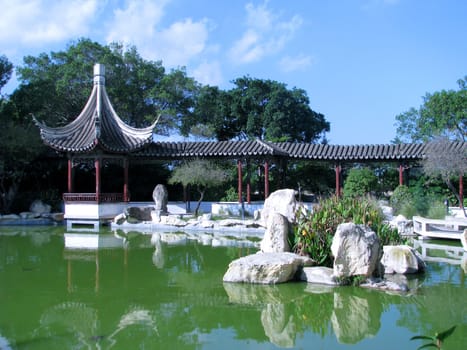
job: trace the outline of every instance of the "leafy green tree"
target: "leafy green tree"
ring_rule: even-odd
[[[368,168],[352,168],[349,172],[344,184],[344,195],[350,197],[360,197],[365,195],[375,190],[377,185],[377,178],[373,171]]]
[[[397,136],[395,142],[424,142],[439,137],[445,137],[451,140],[466,141],[467,135],[467,76],[458,80],[459,90],[444,90],[430,94],[428,92],[423,98],[423,103],[418,109],[414,108],[396,116]]]
[[[250,139],[255,138],[272,141],[313,142],[324,136],[325,132],[330,131],[330,124],[325,119],[324,115],[313,111],[309,105],[309,99],[304,90],[295,88],[287,89],[286,85],[277,81],[257,79],[245,77],[234,80],[235,87],[228,91],[222,91],[215,87],[206,87],[201,89],[197,102],[194,119],[187,123],[185,130],[200,122],[211,126],[213,136],[219,140],[240,139]]]
[[[20,117],[14,104],[9,97],[0,96],[0,124],[2,128],[0,140],[0,212],[9,213],[12,205],[17,195],[21,183],[26,174],[31,173],[32,169],[31,163],[44,149],[41,145],[37,131],[32,125],[31,121]],[[0,89],[6,84],[11,76],[13,70],[13,66],[5,56],[0,56]]]
[[[174,184],[178,183],[182,184],[185,188],[189,185],[195,185],[200,195],[195,210],[195,216],[198,215],[199,208],[207,188],[223,184],[229,177],[228,172],[209,160],[203,159],[196,159],[176,167],[168,181],[169,184]]]
[[[457,178],[467,173],[467,147],[460,150],[453,150],[449,145],[449,141],[445,138],[439,138],[429,144],[426,150],[425,158],[423,162],[423,169],[425,174],[431,177],[441,177],[442,179],[458,200],[459,206],[464,210],[464,216],[467,216],[463,205],[463,201],[459,194],[458,190],[454,185],[452,181],[453,178]]]
[[[199,89],[195,104],[194,114],[184,119],[183,128],[183,134],[187,135],[190,134],[210,139],[215,139],[222,141],[233,139],[238,137],[240,126],[240,121],[237,116],[232,113],[231,104],[232,106],[232,97],[229,93],[214,86],[204,86]]]
[[[13,70],[13,66],[12,64],[5,55],[1,55],[0,58],[0,92],[3,87],[4,87],[11,77],[12,72]],[[1,99],[1,94],[0,97]]]

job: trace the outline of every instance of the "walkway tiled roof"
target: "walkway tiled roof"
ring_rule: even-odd
[[[251,157],[279,156],[286,157],[289,155],[275,144],[258,140],[251,140],[247,141],[230,141],[208,142],[155,142],[134,153],[136,157],[143,157],[164,159],[185,158],[196,158],[205,157],[228,158]]]
[[[158,159],[169,159],[193,157],[243,158],[264,157],[282,157],[292,159],[334,161],[350,161],[354,162],[371,161],[413,161],[423,159],[430,144],[390,144],[368,145],[331,145],[283,142],[273,143],[256,140],[248,141],[193,142],[155,142],[132,154],[138,157],[144,157]],[[467,152],[467,142],[454,142],[449,144],[455,152]]]
[[[277,143],[291,158],[299,159],[322,160],[347,161],[367,161],[365,160],[380,161],[409,160],[414,160],[423,158],[425,148],[425,144],[387,144],[365,145],[335,145],[288,143]]]
[[[49,127],[35,119],[35,123],[40,129],[41,137],[45,144],[59,151],[65,152],[80,153],[90,152],[98,147],[109,153],[126,153],[134,151],[152,142],[153,129],[156,123],[148,127],[139,129],[131,127],[121,120],[114,110],[111,104],[104,85],[103,66],[96,65],[95,69],[94,84],[92,92],[87,103],[79,116],[72,122],[66,126],[53,128]]]

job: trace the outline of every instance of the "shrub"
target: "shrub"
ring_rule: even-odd
[[[390,199],[390,204],[394,210],[395,215],[396,214],[402,214],[407,217],[410,217],[403,214],[401,210],[405,207],[406,209],[408,205],[413,207],[414,205],[413,197],[409,189],[406,185],[399,185],[394,191]]]
[[[390,199],[390,203],[393,208],[395,213],[404,215],[407,218],[411,218],[416,215],[425,216],[434,219],[442,219],[446,214],[446,210],[442,194],[437,191],[430,190],[418,181],[414,186],[410,188],[404,185],[398,186],[394,192]]]
[[[434,200],[431,205],[430,205],[427,213],[427,217],[433,219],[444,219],[446,215],[446,207],[443,201],[438,200]]]
[[[225,195],[221,198],[221,201],[231,202],[235,202],[238,201],[238,194],[237,190],[233,187],[231,186],[225,191]]]
[[[304,255],[308,255],[320,265],[328,266],[332,266],[333,260],[331,253],[331,246],[333,237],[339,224],[346,222],[351,222],[368,225],[380,238],[382,244],[399,244],[401,241],[400,237],[396,230],[383,223],[384,216],[381,210],[375,201],[365,197],[357,198],[346,197],[340,198],[335,196],[328,199],[322,200],[315,206],[312,211],[298,211],[294,234],[294,239],[293,246],[296,253]]]
[[[368,168],[352,168],[349,172],[344,184],[344,196],[349,197],[361,197],[369,193],[373,190],[374,191],[377,185],[377,178],[375,174]]]

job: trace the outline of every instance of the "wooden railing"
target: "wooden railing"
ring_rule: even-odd
[[[124,197],[122,193],[101,193],[98,195],[95,193],[63,193],[63,199],[66,203],[73,202],[96,203],[111,203],[122,202],[124,201]]]

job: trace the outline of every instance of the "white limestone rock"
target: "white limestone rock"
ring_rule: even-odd
[[[265,253],[278,252],[290,252],[290,247],[288,242],[289,224],[286,217],[281,214],[277,212],[274,212],[269,215],[266,227],[267,227],[264,235],[260,245],[261,252]]]
[[[381,251],[379,239],[375,233],[368,227],[364,225],[357,225],[353,223],[344,223],[339,225],[333,238],[331,249],[332,253],[335,258],[333,269],[335,277],[348,277],[360,275],[368,277],[372,275],[379,265],[381,255]]]
[[[390,206],[382,204],[380,204],[380,207],[382,211],[385,218],[385,220],[390,221],[393,219],[393,208]]]
[[[239,226],[243,225],[243,221],[238,219],[226,219],[218,221],[218,225],[222,227],[230,227]]]
[[[118,215],[114,217],[113,222],[118,225],[122,225],[125,221],[126,223],[126,217],[125,213],[122,213],[118,214]]]
[[[314,266],[312,267],[304,267],[302,270],[301,277],[300,279],[308,283],[317,284],[328,285],[335,286],[340,284],[337,279],[333,274],[333,269],[328,267],[318,266]]]
[[[406,274],[417,273],[425,270],[426,265],[419,253],[411,247],[406,245],[399,245],[395,246],[383,246],[383,255],[381,261],[387,274],[397,273],[400,274]]]
[[[49,213],[41,214],[41,217],[44,218],[50,219],[56,222],[62,222],[64,219],[64,213],[58,212],[54,213]]]
[[[464,249],[464,251],[466,251],[467,253],[467,229],[464,229],[463,234],[461,236],[461,243]]]
[[[177,216],[170,215],[168,216],[160,216],[160,223],[166,225],[179,227],[183,227],[187,226],[188,223],[187,222],[183,220],[178,218]]]
[[[295,222],[295,214],[298,207],[298,203],[295,198],[296,194],[296,191],[292,189],[283,189],[272,192],[265,201],[264,206],[261,212],[261,220],[264,226],[266,226],[270,215],[275,212],[277,212],[281,214],[287,218],[288,222],[292,223]]]
[[[34,200],[31,204],[29,210],[30,212],[38,214],[50,213],[51,211],[51,206],[48,204],[43,203],[41,200]]]
[[[205,228],[213,228],[214,226],[214,221],[208,220],[204,220],[199,223],[199,225],[200,227]]]
[[[399,235],[408,236],[413,235],[413,221],[406,218],[403,215],[399,214],[399,215],[393,218],[389,221],[389,225],[394,228],[397,228]]]
[[[168,198],[168,192],[166,188],[163,184],[157,184],[153,191],[153,199],[155,203],[155,210],[159,211],[163,214],[164,214],[168,212],[167,208]]]
[[[204,214],[203,214],[198,218],[200,222],[207,221],[213,220],[212,219],[212,214],[210,213],[206,213]]]
[[[31,212],[22,212],[19,214],[20,218],[25,220],[38,218],[42,215],[37,213]]]
[[[360,284],[360,286],[365,288],[376,289],[385,291],[401,293],[405,293],[409,291],[409,287],[404,283],[398,283],[390,280],[378,278],[368,278],[364,283]]]
[[[2,219],[5,220],[18,220],[22,218],[19,215],[15,214],[6,214],[2,216]]]
[[[274,284],[286,282],[295,279],[298,271],[305,266],[309,266],[313,263],[311,259],[287,252],[282,253],[259,253],[243,257],[233,261],[229,265],[228,269],[223,278],[223,282],[236,282],[266,284]]]

